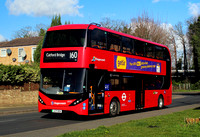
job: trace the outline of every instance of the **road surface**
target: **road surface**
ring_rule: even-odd
[[[156,116],[168,114],[174,112],[181,111],[187,109],[200,107],[200,95],[173,95],[173,103],[162,110],[158,110],[154,108],[140,111],[134,111],[122,113],[119,116],[110,118],[109,116],[105,115],[101,116],[83,117],[78,116],[70,114],[68,115],[57,115],[41,113],[34,112],[30,113],[19,114],[3,116],[0,116],[0,136],[16,136],[23,137],[21,136],[38,137],[38,136],[45,137],[54,136],[62,134],[66,132],[89,129],[92,128],[96,128],[101,125],[108,126],[129,121],[132,120],[139,119]]]

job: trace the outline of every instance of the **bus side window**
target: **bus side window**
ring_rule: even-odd
[[[145,47],[146,51],[146,56],[150,58],[155,58],[155,53],[154,46],[150,44],[147,44],[146,49]]]
[[[133,54],[133,48],[132,39],[126,37],[122,37],[122,52],[126,54]]]
[[[155,46],[156,50],[155,48],[156,52],[156,59],[160,59],[163,60],[163,56],[164,52],[163,51],[163,47],[161,47]]]
[[[146,78],[145,76],[144,82],[145,80],[144,89],[147,90],[154,90],[163,89],[163,85],[164,81],[163,80],[163,76],[147,76]]]
[[[111,91],[117,90],[116,91],[118,90],[122,90],[120,88],[120,78],[119,74],[109,73],[105,76],[105,90],[108,91],[108,90]]]
[[[119,90],[120,89],[119,78],[113,78],[111,79],[110,80],[111,86],[111,90]]]
[[[135,55],[142,56],[144,56],[145,51],[144,53],[144,51],[145,47],[143,42],[137,40],[136,42],[135,40]]]
[[[163,58],[164,60],[169,61],[170,61],[170,56],[168,50],[165,48],[164,47]]]
[[[90,44],[92,48],[94,48],[106,50],[107,43],[106,42],[107,33],[104,31],[96,29],[95,29],[93,30],[92,30],[90,34],[91,36]]]
[[[107,48],[111,51],[118,52],[120,52],[121,48],[120,44],[121,46],[121,37],[120,36],[115,34],[109,33],[108,36],[108,47],[110,48]]]

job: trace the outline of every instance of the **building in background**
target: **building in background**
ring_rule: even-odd
[[[37,46],[42,39],[44,37],[31,37],[29,38],[18,38],[11,41],[5,42],[0,42],[0,64],[9,65],[16,65],[23,64],[27,63],[34,62],[34,58],[33,55],[35,51]]]

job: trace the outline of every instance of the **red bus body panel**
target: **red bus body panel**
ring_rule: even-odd
[[[125,111],[135,110],[135,91],[133,90],[129,90],[131,91],[105,91],[105,98],[104,105],[105,103],[104,113],[107,114],[109,113],[109,107],[111,102],[113,98],[117,98],[120,104],[120,112]]]
[[[93,64],[95,65],[95,69],[100,69],[109,71],[114,72],[134,73],[144,74],[161,75],[166,75],[166,69],[165,71],[166,66],[166,62],[165,61],[141,57],[136,56],[132,55],[128,55],[120,53],[103,50],[96,49],[87,47],[88,48],[80,47],[73,48],[69,47],[71,48],[47,48],[42,49],[41,54],[41,59],[40,68],[89,68],[89,64]],[[145,71],[135,70],[131,70],[114,68],[115,63],[114,60],[115,56],[126,57],[132,59],[137,59],[145,61],[156,62],[161,64],[161,71],[160,73],[154,72]],[[78,52],[78,61],[76,62],[68,62],[44,63],[43,59],[44,57],[44,52],[49,51],[69,51],[71,50],[77,50]]]
[[[38,100],[38,111],[41,112],[43,110],[54,110],[52,109],[58,110],[71,111],[77,113],[79,115],[88,115],[88,99],[77,105],[73,106],[68,106],[72,103],[77,99],[65,100],[54,100],[49,98],[40,92],[39,91],[39,95],[42,99],[46,105],[41,104]],[[86,106],[82,104],[84,104],[85,102]]]
[[[105,70],[111,72],[134,73],[140,74],[159,75],[166,75],[166,61],[160,60],[144,57],[133,55],[126,54],[104,50],[87,47],[57,47],[55,48],[43,48],[41,52],[40,68],[90,68],[90,64],[94,64],[94,69]],[[72,111],[80,115],[89,115],[88,111],[89,99],[88,99],[77,105],[73,106],[68,106],[77,99],[67,100],[54,100],[49,98],[40,92],[39,91],[39,95],[46,105],[41,104],[38,100],[38,106],[39,112],[43,110],[53,110],[51,109],[61,110]],[[136,90],[129,90],[127,91],[105,91],[104,102],[104,114],[108,114],[109,110],[110,104],[113,98],[115,98],[119,101],[120,105],[120,112],[125,111],[134,110],[136,109],[135,104]],[[164,105],[170,105],[172,102],[172,89],[171,78],[170,80],[170,88],[165,90],[144,90],[144,108],[154,107],[158,107],[158,101],[159,95],[162,95],[164,99]],[[77,62],[52,62],[44,63],[44,53],[50,51],[74,51],[74,50],[78,51],[78,58]],[[159,72],[153,71],[148,71],[132,69],[134,64],[136,67],[137,65],[131,62],[129,62],[133,60],[140,60],[137,62],[143,62],[158,64],[160,68]],[[129,35],[93,25],[91,25],[89,30],[98,29],[124,36],[145,42],[155,45],[167,48],[169,52],[169,50],[166,46],[146,40]],[[63,25],[49,28],[48,31],[64,30],[71,29],[87,29],[88,25]],[[128,63],[131,69],[127,68],[120,67],[120,61]],[[82,107],[85,102],[86,106],[86,109]],[[148,68],[153,66],[149,65]]]
[[[144,104],[145,102],[144,107],[144,108],[157,107],[158,105],[158,99],[160,95],[162,95],[164,99],[164,106],[170,105],[172,102],[172,91],[170,86],[170,89],[166,90],[145,90],[145,97],[144,97],[145,99]]]

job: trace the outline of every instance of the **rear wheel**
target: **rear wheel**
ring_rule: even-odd
[[[116,99],[113,99],[110,104],[110,109],[109,107],[110,112],[110,116],[116,116],[118,111],[118,103]]]
[[[159,96],[158,103],[158,109],[162,109],[164,106],[164,100],[162,96]]]

